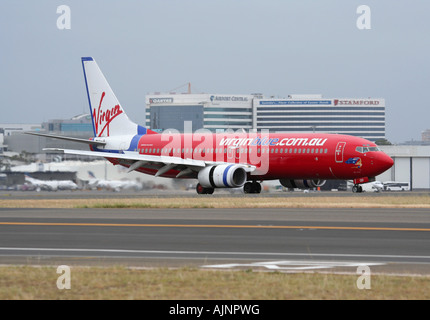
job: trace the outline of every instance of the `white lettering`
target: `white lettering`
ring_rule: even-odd
[[[216,314],[221,317],[225,315],[234,315],[238,314],[243,315],[247,315],[251,314],[258,315],[260,310],[259,309],[259,305],[238,305],[234,304],[236,305],[217,305],[215,306],[212,314]]]
[[[65,265],[61,265],[57,267],[57,269],[56,273],[59,274],[63,274],[59,276],[56,283],[58,289],[62,290],[65,289],[71,289],[71,274],[70,267]],[[64,274],[61,273],[65,272],[64,273]]]
[[[314,145],[319,146],[323,146],[327,140],[327,138],[323,140],[321,139],[316,139],[319,141]]]
[[[368,266],[359,266],[357,269],[357,274],[361,274],[360,275],[357,280],[356,285],[357,283],[357,288],[361,290],[366,289],[366,290],[371,289],[370,269]]]
[[[71,11],[69,6],[65,5],[61,5],[57,7],[57,14],[61,14],[57,19],[57,28],[60,30],[69,29],[67,30],[71,29]]]
[[[356,25],[359,30],[371,29],[371,11],[369,6],[365,5],[360,5],[357,9],[356,13],[359,14],[363,14],[357,18]]]
[[[203,310],[203,307],[183,307],[178,305],[180,304],[178,304],[174,307],[170,307],[169,314],[174,315],[195,315],[199,318],[202,314]]]

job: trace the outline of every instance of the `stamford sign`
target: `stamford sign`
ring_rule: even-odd
[[[380,100],[359,99],[348,99],[344,100],[334,99],[334,104],[335,106],[340,105],[367,105],[376,106],[380,105]]]

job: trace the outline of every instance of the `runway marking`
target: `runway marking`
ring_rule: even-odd
[[[227,228],[272,229],[305,229],[328,230],[350,230],[373,231],[420,231],[429,232],[430,228],[407,228],[385,227],[362,227],[332,226],[289,226],[285,225],[281,226],[265,225],[223,225],[191,224],[128,224],[106,223],[60,223],[52,222],[54,223],[44,222],[0,222],[0,225],[29,226],[70,226],[111,227],[144,227],[183,228]]]
[[[39,248],[17,247],[0,247],[0,251],[27,251],[34,252],[32,251],[47,252],[85,252],[92,253],[90,252],[113,253],[129,253],[152,254],[166,254],[170,255],[175,254],[198,255],[224,255],[241,256],[252,255],[265,257],[270,256],[301,257],[318,257],[331,258],[335,257],[346,258],[361,258],[396,259],[419,259],[430,260],[430,256],[397,255],[383,255],[361,254],[326,253],[296,253],[274,252],[235,252],[213,251],[179,251],[157,250],[129,249],[111,249],[89,248]]]
[[[200,267],[207,268],[227,269],[236,268],[250,268],[248,267],[257,268],[265,268],[270,270],[287,271],[297,271],[312,270],[333,268],[340,267],[351,267],[368,266],[385,265],[385,263],[363,262],[346,262],[336,261],[332,262],[320,261],[273,261],[269,262],[240,263],[225,264],[205,265]]]

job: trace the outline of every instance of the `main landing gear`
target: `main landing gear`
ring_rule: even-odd
[[[256,181],[252,181],[254,182],[248,182],[244,184],[244,193],[248,194],[249,193],[261,193],[261,184]]]
[[[196,190],[198,194],[213,194],[214,192],[214,188],[207,188],[203,187],[199,182],[196,187]]]
[[[262,188],[260,183],[256,181],[252,181],[254,182],[249,182],[245,183],[243,189],[245,194],[253,193],[257,193],[255,194],[261,193]],[[197,194],[213,194],[214,192],[214,188],[209,188],[203,187],[199,182],[196,187],[196,190]]]
[[[361,185],[357,184],[355,184],[352,188],[352,192],[355,193],[359,193],[363,192],[363,189]]]

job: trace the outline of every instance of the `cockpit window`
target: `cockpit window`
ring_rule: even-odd
[[[356,151],[360,153],[365,153],[371,151],[381,151],[379,147],[375,146],[376,147],[365,146],[363,147],[361,146],[357,147],[356,146]]]

